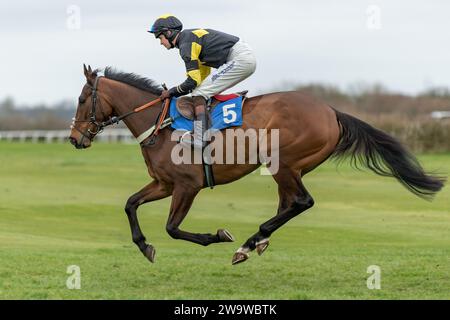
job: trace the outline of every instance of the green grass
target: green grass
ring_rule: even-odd
[[[186,230],[197,232],[214,232],[219,228],[228,228],[238,240],[234,243],[214,244],[207,247],[169,238],[164,229],[171,199],[167,199],[141,206],[139,213],[142,230],[157,249],[156,263],[151,265],[132,243],[127,219],[123,209],[128,197],[150,181],[138,145],[98,144],[87,150],[79,151],[68,145],[18,144],[0,143],[0,299],[315,299],[450,299],[450,190],[448,186],[430,203],[415,197],[394,180],[355,170],[344,164],[337,169],[334,163],[327,162],[304,178],[304,183],[315,199],[315,207],[291,221],[272,236],[268,250],[260,257],[254,252],[246,263],[231,266],[233,252],[266,220],[275,214],[277,206],[277,188],[271,177],[252,174],[232,184],[201,192],[182,226]],[[425,168],[449,174],[450,170],[450,154],[420,156]],[[78,265],[81,269],[81,290],[66,289],[66,270],[69,265]],[[369,290],[366,285],[367,269],[371,264],[381,267],[381,290]]]

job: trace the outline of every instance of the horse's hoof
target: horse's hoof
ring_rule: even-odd
[[[258,255],[262,255],[265,250],[266,250],[269,245],[269,239],[267,238],[262,240],[256,244],[256,250],[258,254]]]
[[[234,238],[232,234],[225,229],[219,229],[217,232],[217,234],[219,238],[220,242],[234,242],[235,239]]]
[[[241,251],[237,251],[239,252],[235,252],[235,253],[232,260],[232,265],[234,265],[246,261],[249,257],[248,253],[246,253]]]
[[[147,245],[143,253],[146,258],[152,263],[154,263],[155,259],[155,255],[156,251],[155,248],[151,245]]]

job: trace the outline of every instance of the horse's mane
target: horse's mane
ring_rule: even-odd
[[[109,79],[114,80],[125,83],[129,85],[156,95],[160,95],[162,91],[162,87],[155,82],[155,81],[133,73],[128,73],[116,70],[114,67],[108,66],[103,71],[105,77]],[[101,71],[97,69],[96,72]]]

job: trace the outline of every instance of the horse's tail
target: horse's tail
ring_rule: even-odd
[[[391,136],[352,116],[335,110],[337,119],[341,126],[341,139],[333,153],[331,158],[338,158],[350,156],[352,165],[357,168],[362,165],[379,175],[394,177],[409,190],[418,196],[430,200],[442,188],[446,179],[442,177],[428,175],[423,169],[416,158],[403,147],[401,143]]]

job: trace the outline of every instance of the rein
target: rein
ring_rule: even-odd
[[[132,115],[140,112],[161,102],[161,99],[157,98],[120,116],[112,116],[109,120],[102,122],[98,122],[96,118],[97,100],[98,102],[97,93],[97,88],[99,79],[104,76],[100,75],[96,77],[96,78],[93,86],[89,86],[92,91],[92,106],[89,120],[76,120],[74,117],[71,127],[80,133],[83,137],[82,139],[86,138],[92,141],[95,137],[95,136],[103,131],[105,127],[115,124],[117,124],[122,120]],[[152,140],[149,144],[153,144],[155,139],[159,132],[159,130],[165,127],[165,119],[169,108],[170,98],[165,99],[163,108],[156,121],[156,124],[148,131],[138,137],[138,142],[140,143],[148,137],[152,136]],[[88,122],[91,124],[95,125],[96,129],[94,132],[88,128],[84,133],[74,125],[78,122]],[[101,114],[105,117],[100,103],[99,103]],[[165,84],[163,84],[163,88],[167,90]],[[143,135],[148,133],[144,138]]]

